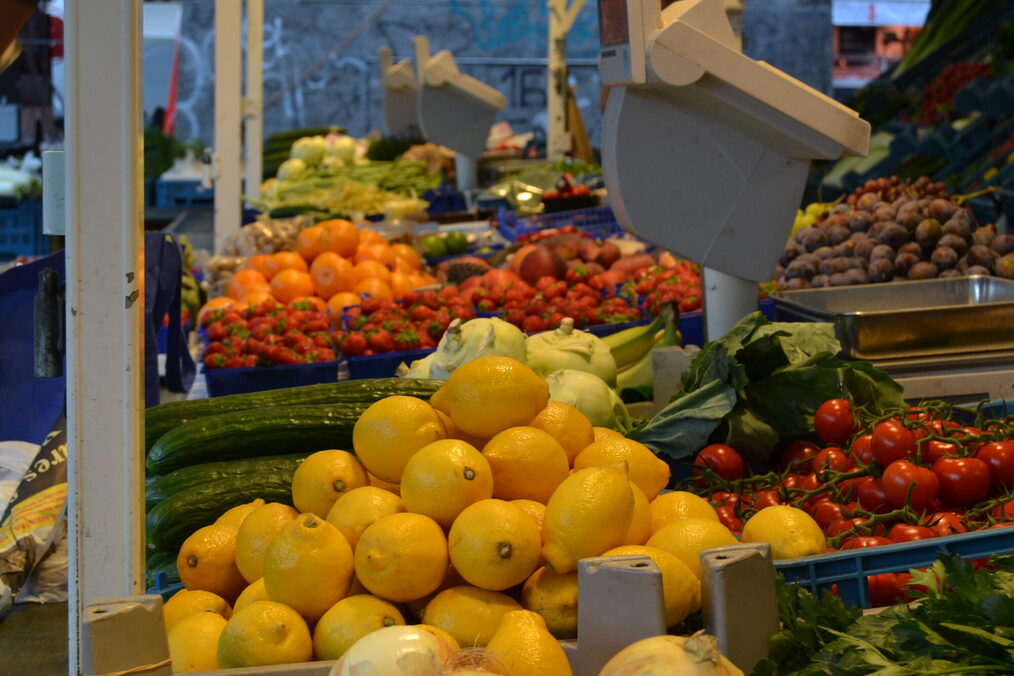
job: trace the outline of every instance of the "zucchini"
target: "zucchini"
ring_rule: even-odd
[[[353,426],[369,405],[364,402],[338,405],[286,406],[239,411],[203,417],[177,427],[160,438],[147,456],[146,467],[149,475],[160,475],[193,465],[275,455],[281,452],[309,454],[318,450],[351,448]]]
[[[186,538],[199,528],[212,524],[221,514],[233,507],[261,498],[268,502],[279,502],[291,505],[291,471],[261,472],[255,477],[238,477],[219,479],[174,495],[160,503],[147,513],[146,523],[149,548],[178,550]]]
[[[146,509],[150,509],[162,501],[178,493],[221,479],[239,477],[256,477],[265,472],[274,472],[287,471],[291,475],[303,460],[308,456],[304,452],[290,455],[271,456],[242,460],[205,463],[182,468],[164,475],[148,477],[146,484]]]
[[[145,447],[148,451],[161,436],[176,427],[201,417],[236,411],[291,405],[358,403],[363,402],[371,403],[392,395],[416,396],[427,400],[442,385],[444,381],[400,378],[378,378],[347,381],[224,396],[213,398],[168,403],[147,409],[145,417]]]
[[[146,588],[160,592],[164,589],[161,585],[171,585],[180,583],[180,577],[176,565],[176,553],[159,549],[146,558]],[[162,581],[157,578],[160,572],[166,576]]]

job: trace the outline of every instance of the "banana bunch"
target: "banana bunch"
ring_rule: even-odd
[[[829,214],[842,200],[840,197],[832,202],[815,202],[808,204],[805,208],[797,210],[797,212],[789,238],[790,241],[799,230],[805,227],[813,227]]]
[[[655,348],[682,344],[682,337],[677,327],[675,308],[672,303],[665,303],[658,317],[650,324],[631,328],[606,336],[602,339],[609,348],[617,365],[617,392],[626,388],[651,387],[653,378],[653,364],[651,352]]]
[[[186,235],[179,235],[177,238],[183,250],[183,266],[181,298],[181,307],[189,309],[191,317],[196,317],[199,310],[206,300],[207,295],[191,272],[193,265],[193,248]]]

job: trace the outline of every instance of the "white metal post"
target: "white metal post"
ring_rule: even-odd
[[[215,99],[214,178],[215,198],[214,237],[216,253],[222,253],[227,238],[239,230],[242,213],[242,146],[241,139],[242,117],[242,3],[237,0],[215,0]]]
[[[758,307],[757,294],[757,283],[751,280],[728,274],[705,266],[703,270],[705,331],[705,341],[714,340],[722,336],[747,314],[757,311]]]
[[[244,99],[244,163],[245,171],[244,194],[248,199],[255,199],[259,197],[262,178],[263,126],[263,34],[264,0],[246,0],[247,27],[246,50],[246,95]]]
[[[584,6],[586,0],[572,0],[568,7],[568,0],[548,0],[548,46],[547,95],[547,158],[551,160],[562,160],[572,149],[572,138],[567,125],[566,106],[568,87],[568,73],[566,49],[566,38],[578,15]]]
[[[100,599],[140,593],[143,588],[143,338],[143,283],[142,116],[140,90],[141,0],[69,1],[65,5],[66,73],[66,279],[69,566],[69,674],[80,673],[80,622],[85,604]]]

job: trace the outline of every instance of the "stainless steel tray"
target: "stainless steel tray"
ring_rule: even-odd
[[[834,324],[845,356],[853,359],[874,360],[974,353],[1014,349],[1014,281],[990,276],[966,277],[886,283],[780,292],[772,296],[775,318],[779,321],[826,321]]]

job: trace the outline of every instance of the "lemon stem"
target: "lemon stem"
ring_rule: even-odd
[[[339,479],[334,481],[332,485],[333,489],[337,492],[341,493],[345,491],[346,487],[345,482]]]
[[[473,469],[466,467],[463,473],[465,480],[473,480],[476,475]]]
[[[304,526],[308,528],[317,528],[317,522],[315,517],[311,516],[304,522]]]
[[[192,568],[197,567],[198,563],[198,558],[194,555],[190,555],[187,559],[187,565]]]
[[[500,543],[498,551],[500,558],[507,559],[511,558],[512,552],[512,545],[509,543]]]

